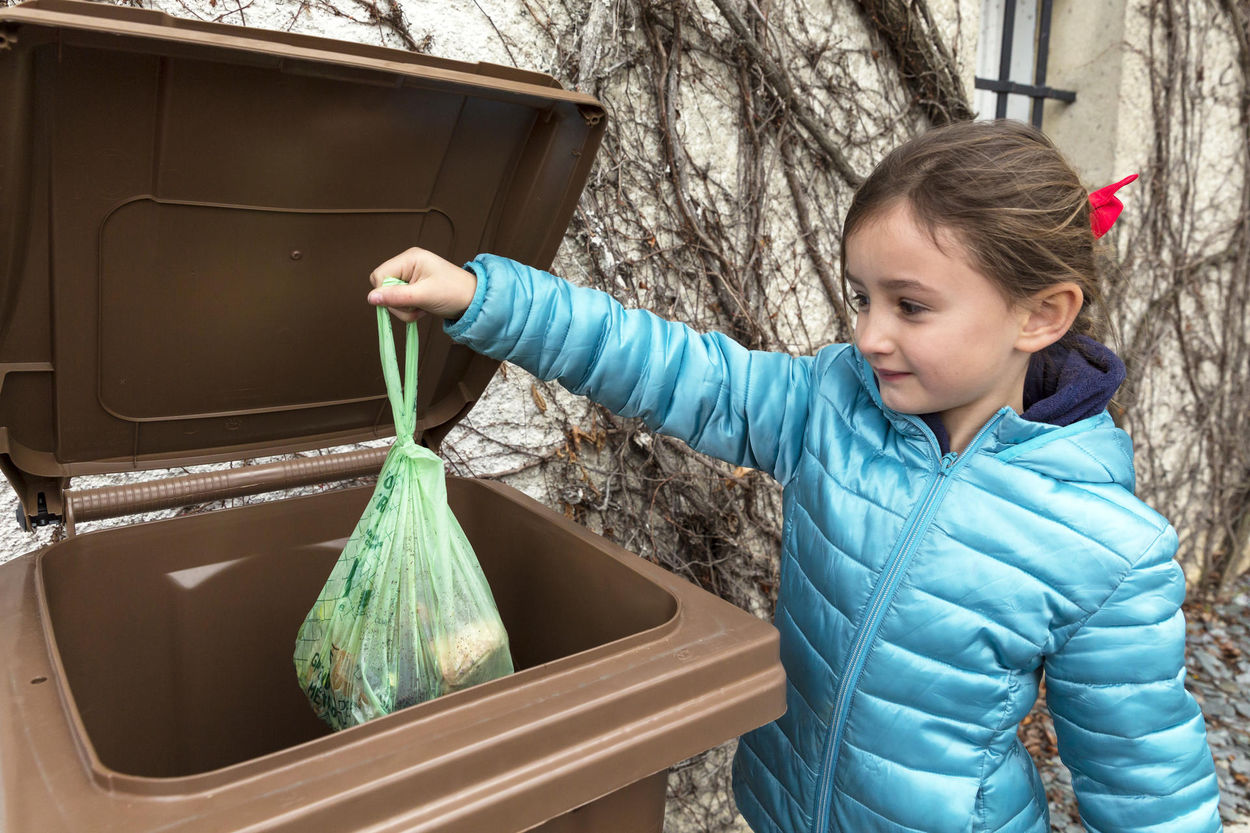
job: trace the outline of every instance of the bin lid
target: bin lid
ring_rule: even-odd
[[[58,492],[70,475],[177,466],[336,445],[394,434],[377,348],[375,311],[365,303],[369,273],[378,263],[415,244],[460,263],[488,250],[545,268],[552,260],[574,209],[605,127],[601,104],[542,74],[300,35],[173,18],[164,13],[68,0],[37,0],[0,10],[0,99],[9,102],[0,129],[0,465],[26,503],[34,482]],[[418,435],[435,444],[483,392],[498,363],[451,342],[433,318],[421,321]]]

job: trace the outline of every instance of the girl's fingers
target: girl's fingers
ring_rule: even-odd
[[[388,306],[400,320],[413,321],[425,311],[443,317],[452,317],[462,314],[471,302],[476,288],[476,278],[470,273],[454,265],[431,252],[417,248],[412,248],[378,266],[369,276],[373,288],[367,295],[368,303],[377,306]],[[386,278],[395,278],[405,283],[383,287]]]
[[[425,294],[424,289],[420,284],[407,284],[405,285],[395,285],[375,288],[368,293],[368,302],[376,306],[383,305],[393,308],[412,310],[422,308]]]
[[[367,299],[369,303],[375,306],[386,306],[392,314],[405,323],[415,321],[425,314],[422,308],[425,294],[425,287],[415,284],[395,285],[376,288],[370,291]]]
[[[380,287],[383,281],[388,277],[394,277],[412,283],[414,279],[422,276],[422,265],[426,252],[418,248],[411,248],[379,265],[370,275],[371,284],[375,287]]]
[[[381,288],[382,283],[388,278],[397,278],[408,282],[412,281],[411,268],[405,269],[403,263],[394,263],[389,261],[381,265],[370,274],[370,282],[374,288]]]

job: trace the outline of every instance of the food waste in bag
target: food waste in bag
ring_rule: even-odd
[[[403,708],[509,674],[513,669],[507,636],[487,582],[469,542],[447,503],[444,467],[440,457],[414,442],[417,369],[417,325],[408,323],[405,356],[405,383],[401,385],[388,311],[377,308],[380,351],[388,395],[394,415],[397,438],[385,460],[370,502],[298,633],[294,657],[298,679],[315,712],[335,729],[347,728]]]

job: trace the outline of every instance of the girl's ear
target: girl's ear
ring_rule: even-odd
[[[1055,343],[1067,333],[1081,309],[1084,301],[1083,292],[1075,282],[1060,282],[1036,293],[1025,306],[1020,333],[1016,345],[1017,349],[1029,353],[1035,353]]]

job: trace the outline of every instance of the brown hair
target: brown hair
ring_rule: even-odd
[[[845,241],[864,223],[874,219],[902,199],[908,203],[915,221],[929,232],[940,248],[939,231],[949,231],[962,245],[975,268],[996,283],[1010,302],[1022,302],[1044,288],[1068,280],[1080,286],[1086,302],[1065,339],[1077,334],[1097,337],[1105,326],[1088,194],[1076,173],[1046,135],[1024,123],[1008,120],[960,122],[930,130],[896,148],[884,158],[856,192],[843,225],[842,273],[845,292]]]

